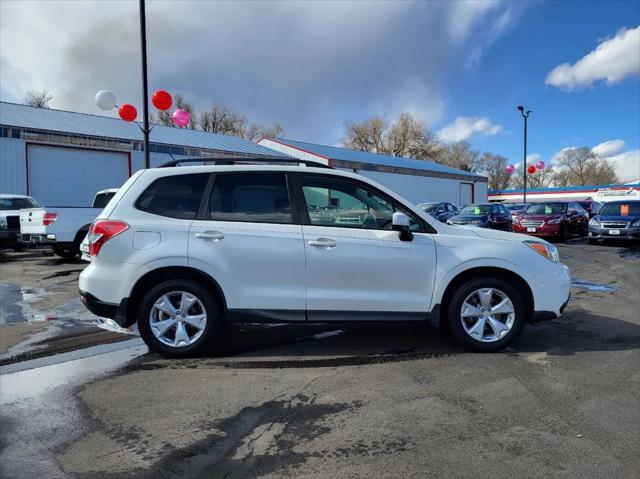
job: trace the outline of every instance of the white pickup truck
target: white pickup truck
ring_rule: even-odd
[[[20,210],[20,233],[17,240],[24,244],[49,245],[53,246],[54,253],[60,257],[69,259],[77,257],[80,253],[80,245],[87,233],[91,224],[101,211],[108,203],[118,190],[118,188],[101,190],[96,194],[91,207],[43,207]]]

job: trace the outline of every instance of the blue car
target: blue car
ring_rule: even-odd
[[[447,220],[447,224],[454,225],[465,225],[485,228],[498,229],[508,231],[512,231],[512,216],[510,211],[503,205],[494,203],[495,204],[474,204],[465,206],[460,210],[458,215],[452,217]]]
[[[438,203],[435,202],[431,203],[421,203],[417,205],[421,209],[443,223],[453,216],[458,215],[458,209],[453,205],[449,203],[443,202]]]
[[[600,241],[613,240],[640,241],[640,201],[614,201],[605,203],[599,210],[597,214],[590,220],[588,228],[588,242],[593,243]]]

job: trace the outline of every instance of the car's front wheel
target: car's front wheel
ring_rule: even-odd
[[[478,351],[489,352],[498,351],[512,344],[521,332],[524,326],[528,313],[522,293],[508,282],[500,278],[492,277],[478,277],[468,281],[456,290],[452,297],[448,307],[448,323],[453,336],[466,347]]]
[[[138,317],[138,327],[143,340],[152,351],[171,357],[182,357],[195,355],[205,350],[214,338],[219,322],[219,309],[214,297],[202,286],[190,280],[170,280],[161,283],[151,289],[144,297],[140,305]]]

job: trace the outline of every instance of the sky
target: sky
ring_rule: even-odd
[[[253,121],[265,124],[280,123],[290,139],[336,145],[342,140],[344,123],[380,115],[390,122],[406,111],[421,119],[443,142],[467,141],[476,149],[504,155],[515,165],[523,158],[523,120],[515,106],[524,105],[529,111],[529,161],[543,160],[552,165],[564,148],[587,146],[612,162],[621,181],[640,179],[640,1],[468,1],[382,2],[157,1],[147,0],[147,19],[150,92],[161,88],[181,95],[200,110],[217,103],[242,112]],[[94,94],[103,88],[114,92],[120,103],[133,103],[141,112],[141,97],[138,1],[55,1],[0,0],[0,100],[21,102],[27,89],[48,89],[54,96],[51,107],[104,115],[94,104]]]

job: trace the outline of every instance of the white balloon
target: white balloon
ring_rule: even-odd
[[[95,100],[96,105],[100,108],[104,110],[113,110],[116,106],[116,98],[114,94],[110,91],[105,90],[101,90],[96,93]]]

